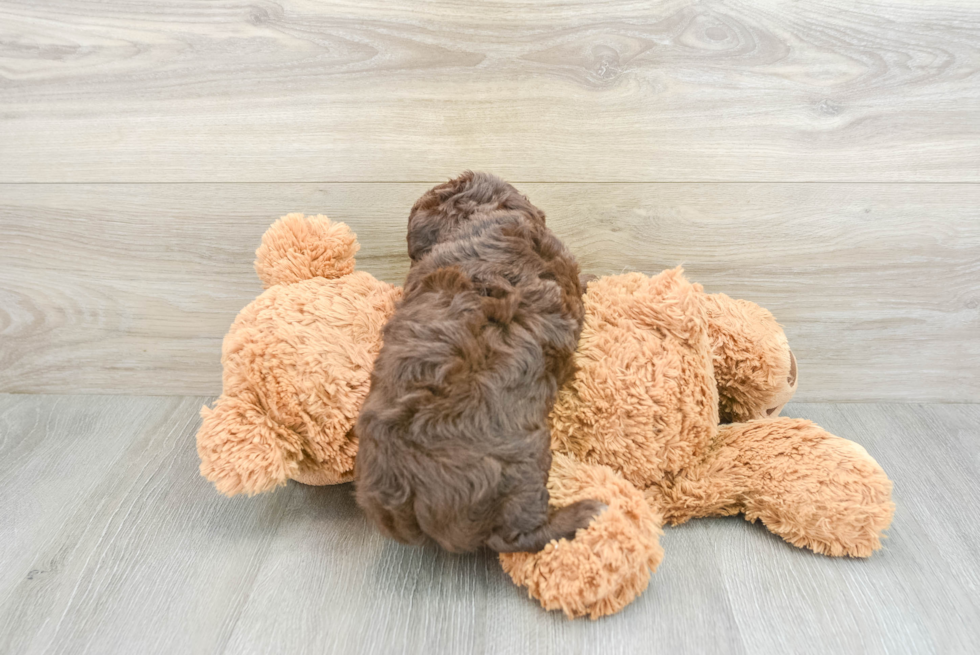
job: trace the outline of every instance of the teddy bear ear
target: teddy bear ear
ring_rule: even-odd
[[[317,277],[336,278],[353,273],[355,265],[354,256],[360,247],[355,235],[345,223],[332,221],[324,215],[308,216],[298,213],[293,213],[280,218],[264,234],[261,245],[256,252],[255,269],[265,288],[281,284],[288,284]]]

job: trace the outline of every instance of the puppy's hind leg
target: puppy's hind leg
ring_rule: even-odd
[[[576,502],[548,513],[546,504],[543,514],[545,521],[535,528],[528,531],[515,530],[512,525],[507,525],[493,533],[486,543],[488,547],[498,552],[539,552],[551,541],[563,538],[573,539],[577,530],[588,526],[593,519],[606,509],[606,505],[600,501],[589,499]],[[523,514],[516,523],[524,523],[528,516],[526,507]]]

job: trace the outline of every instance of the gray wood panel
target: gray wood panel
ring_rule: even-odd
[[[772,310],[784,325],[801,366],[800,400],[978,401],[980,391],[980,185],[785,184],[521,184],[520,189],[549,214],[549,224],[577,254],[585,271],[605,275],[633,269],[652,274],[681,263],[706,289],[753,300]],[[410,205],[428,184],[124,185],[0,185],[0,392],[214,394],[220,391],[220,341],[238,311],[262,290],[250,264],[262,233],[275,217],[290,211],[322,212],[353,225],[363,245],[358,265],[384,279],[400,284],[406,271],[405,222]]]
[[[980,492],[980,405],[825,405],[791,404],[782,414],[809,418],[834,433],[862,444],[893,479],[896,514],[883,550],[866,560],[833,560],[816,556],[798,557],[784,566],[783,545],[761,526],[736,526],[714,541],[716,555],[722,563],[726,589],[738,612],[739,625],[753,628],[777,617],[793,631],[756,631],[754,641],[759,652],[796,652],[801,643],[811,644],[814,651],[841,653],[966,653],[980,650],[980,561],[975,550],[980,537],[980,507],[971,500]],[[776,562],[773,566],[759,565],[759,561]]]
[[[980,648],[980,582],[975,546],[980,536],[980,509],[970,500],[980,494],[980,405],[790,405],[785,414],[812,418],[831,431],[863,444],[893,477],[898,510],[884,550],[867,560],[831,559],[791,547],[760,527],[735,518],[696,521],[665,531],[666,557],[647,591],[621,613],[595,622],[546,613],[511,583],[490,554],[450,555],[435,550],[404,547],[382,539],[359,513],[348,486],[313,488],[293,483],[272,495],[225,500],[198,476],[193,440],[201,398],[0,396],[0,652],[7,653],[432,653],[436,652],[531,653],[731,652],[736,653],[967,653]]]
[[[440,179],[463,167],[488,168],[522,181],[980,181],[980,6],[971,0],[778,2],[621,1],[540,3],[533,0],[421,3],[414,0],[235,2],[155,1],[3,0],[0,11],[0,182],[315,181],[407,181]]]
[[[199,475],[193,438],[199,423],[197,412],[204,398],[0,396],[0,606],[0,653],[222,652],[247,598],[249,583],[272,544],[276,526],[292,490],[255,499],[223,499]]]

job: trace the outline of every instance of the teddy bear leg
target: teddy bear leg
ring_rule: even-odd
[[[502,553],[499,558],[503,567],[517,585],[522,586],[548,610],[562,610],[570,618],[589,615],[592,619],[618,612],[646,589],[650,575],[662,561],[663,551],[659,543],[662,519],[647,503],[639,490],[607,466],[581,463],[567,455],[555,453],[548,483],[552,507],[566,507],[580,500],[595,499],[607,504],[607,509],[571,539],[554,540],[538,553]]]
[[[881,537],[891,521],[894,510],[891,494],[892,483],[874,459],[858,444],[830,434],[809,421],[789,418],[775,418],[720,426],[718,441],[703,466],[678,477],[667,491],[667,520],[676,523],[698,516],[744,514],[749,521],[761,520],[768,529],[798,547],[806,547],[818,553],[835,556],[866,557],[881,547]]]

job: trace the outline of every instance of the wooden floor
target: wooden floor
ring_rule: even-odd
[[[645,594],[620,614],[594,622],[546,613],[510,582],[491,554],[455,556],[434,550],[404,547],[381,538],[356,508],[348,485],[315,489],[294,483],[270,495],[225,500],[198,475],[194,440],[201,397],[53,396],[4,395],[0,397],[0,635],[0,653],[514,653],[904,653],[974,653],[980,651],[980,431],[980,406],[791,404],[784,414],[814,419],[829,430],[862,443],[893,478],[898,509],[884,549],[867,560],[831,559],[789,546],[760,527],[737,518],[701,520],[665,531],[666,558]]]
[[[450,3],[407,0],[166,0],[0,0],[0,393],[219,394],[221,340],[237,312],[261,290],[250,265],[262,231],[287,212],[323,213],[350,223],[362,239],[361,268],[399,285],[407,267],[404,230],[409,207],[427,187],[469,168],[490,170],[513,182],[538,205],[590,274],[635,270],[651,274],[680,264],[705,288],[763,303],[783,324],[801,367],[800,401],[980,402],[980,4],[973,0],[661,0],[458,0]]]

